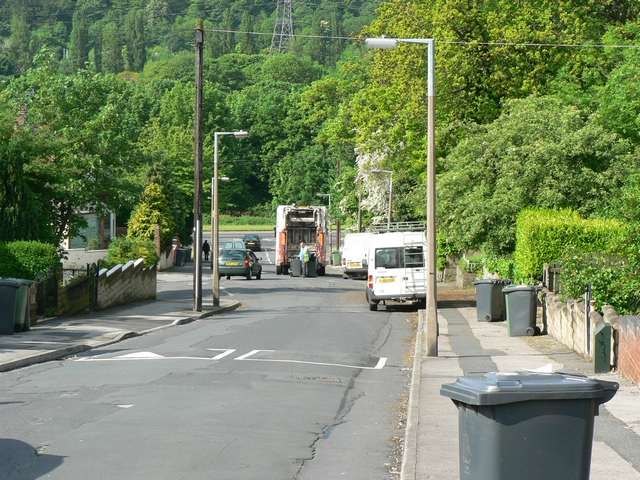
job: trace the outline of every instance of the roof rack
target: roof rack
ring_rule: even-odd
[[[426,231],[427,227],[426,222],[412,221],[402,222],[378,223],[372,224],[370,228],[372,233],[400,232]]]

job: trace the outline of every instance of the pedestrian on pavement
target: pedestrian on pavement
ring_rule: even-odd
[[[301,272],[302,277],[307,277],[308,273],[308,263],[310,259],[310,249],[306,246],[304,242],[301,242],[300,247]]]
[[[202,250],[204,254],[204,260],[207,261],[209,260],[209,256],[210,252],[211,251],[210,246],[207,240],[204,240],[204,242],[202,246]]]

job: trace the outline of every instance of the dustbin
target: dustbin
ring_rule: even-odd
[[[20,287],[19,283],[13,280],[5,279],[0,279],[0,335],[11,335],[14,333],[15,317],[17,302],[18,291]]]
[[[507,317],[507,328],[509,336],[532,336],[540,333],[540,329],[536,326],[537,314],[537,295],[540,287],[528,285],[510,285],[502,289],[505,295],[505,301]]]
[[[502,290],[506,285],[510,285],[513,281],[506,279],[480,279],[473,282],[476,290],[477,320],[486,322],[497,321],[502,321],[506,319],[505,295]]]
[[[301,270],[302,270],[301,261],[299,257],[293,257],[295,258],[291,258],[291,270],[290,275],[294,277],[300,277],[302,273]]]
[[[311,277],[315,277],[317,274],[317,261],[315,255],[312,255],[310,259],[307,263],[307,276]]]
[[[336,251],[332,252],[332,264],[335,266],[340,266],[341,264],[341,254],[339,251]]]
[[[459,377],[455,383],[442,385],[441,395],[451,398],[458,409],[459,429],[459,457],[460,479],[525,480],[589,480],[593,436],[594,416],[598,414],[599,406],[614,397],[619,384],[567,374],[485,373]]]
[[[174,263],[178,266],[184,266],[186,259],[187,249],[183,248],[176,248],[176,263]]]
[[[17,332],[30,331],[30,308],[29,296],[30,288],[33,282],[34,281],[30,280],[19,278],[5,278],[5,280],[10,280],[20,284],[16,296],[16,306],[14,314],[14,331]]]

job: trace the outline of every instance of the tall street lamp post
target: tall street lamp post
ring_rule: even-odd
[[[218,259],[219,251],[219,223],[218,186],[218,137],[224,135],[233,135],[237,138],[247,138],[248,132],[240,130],[235,132],[215,132],[214,137],[214,163],[213,196],[212,229],[212,250],[213,276],[213,306],[219,306],[220,294],[220,283]]]
[[[330,243],[331,261],[333,261],[332,258],[333,251],[332,244],[332,222],[328,213],[329,221],[329,239]],[[325,194],[319,193],[315,196],[320,197],[328,197],[328,209],[330,212],[331,206],[331,194]]]
[[[392,221],[392,209],[393,187],[393,182],[392,177],[393,175],[393,171],[387,170],[374,169],[370,171],[377,174],[384,173],[389,174],[390,178],[389,183],[389,197],[388,204],[387,227],[387,231],[391,230],[390,229],[390,225]]]
[[[214,221],[213,223],[214,215],[214,200],[213,202],[214,194],[214,188],[215,180],[212,176],[211,181],[211,198],[210,196],[211,204],[211,232],[212,244],[213,246],[214,228]],[[218,181],[229,181],[231,178],[224,176],[218,178]],[[212,253],[211,258],[211,269],[213,270],[214,261],[213,260],[214,256]]]
[[[426,321],[426,356],[437,356],[437,339],[438,335],[437,312],[436,246],[436,178],[435,155],[435,42],[433,38],[428,39],[400,38],[366,38],[365,42],[368,48],[395,49],[399,43],[422,44],[428,46],[427,86],[428,106],[428,154],[427,177],[427,265],[426,292],[427,298]]]

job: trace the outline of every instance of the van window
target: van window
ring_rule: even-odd
[[[395,247],[375,249],[375,268],[382,268],[391,269],[394,268],[413,268],[424,267],[424,263],[423,246],[409,246],[407,247]]]
[[[404,265],[408,268],[424,267],[424,263],[423,250],[422,246],[412,246],[410,247],[405,247],[404,258]]]
[[[375,250],[375,268],[399,268],[398,253],[396,248],[381,248]]]

